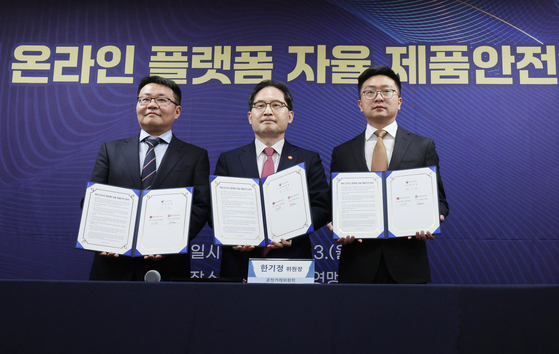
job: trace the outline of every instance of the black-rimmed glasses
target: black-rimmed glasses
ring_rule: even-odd
[[[165,97],[155,97],[157,98],[151,97],[139,97],[138,96],[137,101],[140,106],[148,106],[151,102],[153,99],[157,105],[161,107],[166,106],[170,103],[172,103],[176,105],[178,105],[178,104],[169,98]]]

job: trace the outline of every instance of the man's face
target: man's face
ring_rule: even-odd
[[[367,120],[370,125],[379,129],[388,125],[394,121],[401,107],[402,99],[399,94],[397,86],[394,80],[384,75],[377,75],[371,77],[363,83],[360,94],[361,98],[358,102],[360,109],[364,114]],[[383,98],[381,94],[377,93],[373,99],[366,99],[362,93],[362,91],[370,91],[393,90],[397,90],[390,99]]]
[[[261,138],[260,140],[270,139],[279,140],[284,138],[287,127],[293,120],[294,113],[285,106],[276,110],[271,109],[271,105],[267,105],[263,111],[259,111],[253,107],[248,113],[249,122],[252,126],[256,136]],[[274,101],[279,101],[285,103],[285,98],[282,91],[272,86],[268,86],[259,91],[254,98],[254,103],[261,102],[270,103]]]
[[[152,136],[159,136],[171,129],[173,123],[180,115],[182,109],[181,106],[176,105],[171,102],[165,106],[159,106],[153,99],[147,106],[142,106],[138,102],[136,108],[139,125]],[[175,101],[175,98],[172,89],[164,85],[153,83],[151,83],[144,86],[140,92],[139,97],[154,98],[168,98]]]

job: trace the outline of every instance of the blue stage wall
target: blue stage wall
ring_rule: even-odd
[[[397,119],[401,127],[434,139],[441,159],[440,169],[452,212],[442,226],[442,234],[428,244],[434,284],[557,284],[559,280],[559,215],[557,178],[559,153],[557,47],[559,40],[559,1],[420,0],[412,1],[162,1],[100,1],[84,3],[69,1],[19,1],[4,7],[0,15],[0,148],[0,279],[87,279],[93,253],[74,249],[80,216],[80,204],[101,142],[136,135],[139,130],[135,114],[136,89],[140,78],[151,73],[175,78],[183,91],[183,113],[172,129],[179,138],[208,149],[213,173],[219,153],[250,142],[254,137],[247,119],[247,99],[255,83],[267,77],[287,83],[295,99],[295,117],[286,136],[291,143],[319,152],[328,173],[332,148],[362,132],[367,124],[357,105],[356,77],[366,66],[383,64],[393,67],[403,80],[402,107]],[[212,231],[206,227],[192,246],[194,277],[219,277],[219,249],[211,244]],[[337,282],[336,265],[339,249],[331,240],[332,234],[324,229],[313,234],[318,282]]]

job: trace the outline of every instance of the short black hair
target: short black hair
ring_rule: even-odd
[[[358,78],[358,95],[361,99],[362,86],[367,80],[371,77],[379,75],[383,75],[388,77],[394,80],[397,86],[398,90],[398,95],[401,96],[401,82],[398,75],[390,68],[386,66],[375,66],[369,68],[362,72]]]
[[[174,96],[174,100],[178,106],[181,104],[182,95],[179,86],[172,80],[158,76],[153,75],[151,76],[147,76],[143,78],[140,82],[138,89],[137,95],[139,96],[140,92],[145,85],[152,83],[154,83],[166,86],[172,89]]]
[[[278,82],[270,80],[264,80],[256,85],[248,99],[249,111],[251,110],[254,103],[254,99],[258,92],[267,87],[271,86],[276,88],[283,92],[287,107],[291,112],[293,109],[293,98],[288,89],[285,83],[281,82]]]

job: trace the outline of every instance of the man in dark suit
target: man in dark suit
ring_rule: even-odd
[[[194,187],[189,236],[191,241],[206,223],[210,209],[209,192],[209,161],[207,151],[194,145],[183,142],[174,136],[171,130],[173,123],[181,115],[181,91],[177,84],[171,80],[156,76],[149,76],[142,79],[139,85],[136,112],[141,131],[139,135],[130,138],[106,142],[101,146],[90,181],[100,183],[134,189],[154,189],[184,187]],[[150,270],[157,270],[164,281],[173,278],[190,278],[190,254],[172,255],[151,255],[133,258],[105,252],[96,252],[90,274],[90,280],[143,280],[146,272]],[[146,160],[150,160],[156,168],[148,173]],[[154,152],[155,161],[146,158]]]
[[[329,186],[319,154],[290,144],[285,138],[285,132],[288,126],[293,120],[293,99],[286,85],[282,83],[266,80],[257,84],[249,98],[249,106],[248,119],[255,134],[255,140],[247,145],[221,154],[216,165],[215,175],[238,177],[260,178],[267,169],[266,164],[268,157],[264,151],[268,148],[273,148],[270,155],[273,162],[273,171],[280,171],[304,162],[305,166],[311,209],[312,222],[315,230],[325,225],[331,218],[331,210]],[[226,278],[246,278],[249,258],[297,258],[312,259],[312,248],[308,234],[289,240],[273,241],[266,249],[249,245],[231,247],[223,246],[220,276]]]
[[[402,103],[400,79],[389,67],[373,67],[364,71],[358,78],[359,99],[358,104],[368,123],[366,130],[356,137],[334,148],[331,163],[331,173],[344,172],[394,170],[433,166],[437,166],[440,220],[443,222],[449,211],[439,169],[439,160],[433,140],[412,133],[400,127],[396,122],[396,117]],[[351,235],[343,236],[337,241],[342,244],[338,275],[340,283],[428,283],[431,279],[427,250],[425,241],[435,239],[431,233],[418,230],[415,237],[388,239],[377,239],[357,240]],[[375,156],[377,141],[383,144],[382,153]]]

